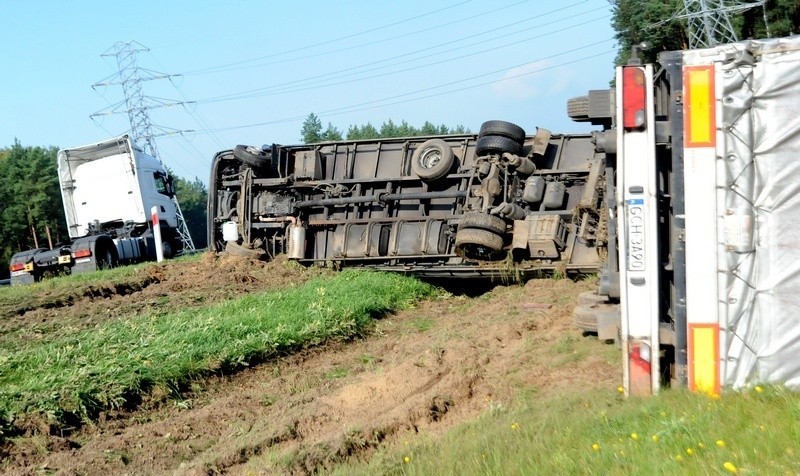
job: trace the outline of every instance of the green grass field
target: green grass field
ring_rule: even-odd
[[[799,474],[800,467],[800,395],[779,387],[759,387],[741,392],[728,392],[718,399],[681,390],[667,390],[657,397],[625,400],[613,389],[603,392],[590,392],[525,399],[506,409],[488,403],[485,413],[478,420],[458,426],[440,438],[419,437],[401,442],[381,452],[366,463],[342,465],[336,474],[402,474],[415,475],[448,474],[542,475],[567,474],[627,475],[634,474],[661,475],[684,474]]]
[[[12,352],[7,345],[0,346],[0,412],[7,432],[14,421],[27,415],[46,415],[48,419],[56,423],[75,418],[91,419],[101,410],[120,408],[135,404],[155,389],[168,393],[176,393],[192,380],[216,372],[227,372],[293,349],[318,344],[328,339],[349,338],[363,333],[377,316],[407,306],[434,293],[435,289],[414,279],[393,274],[366,272],[343,272],[331,277],[319,277],[300,286],[279,291],[250,295],[204,308],[156,315],[141,315],[122,320],[112,320],[92,329],[61,332],[17,342]]]

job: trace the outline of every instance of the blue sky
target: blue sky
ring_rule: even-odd
[[[388,119],[420,126],[426,121],[449,126],[463,125],[476,132],[484,120],[499,119],[515,122],[531,133],[539,126],[558,133],[588,131],[587,125],[571,123],[566,115],[566,99],[609,85],[616,49],[607,0],[567,0],[559,2],[535,0],[461,0],[382,2],[355,1],[341,2],[298,0],[291,2],[245,1],[73,1],[4,1],[0,13],[0,148],[19,140],[22,145],[72,147],[91,143],[128,132],[128,115],[106,113],[126,110],[120,85],[91,85],[117,81],[117,64],[114,56],[103,56],[118,42],[134,41],[148,49],[135,55],[143,76],[160,73],[177,76],[140,82],[143,94],[167,106],[148,110],[155,131],[193,131],[156,138],[161,159],[179,176],[206,180],[214,153],[240,144],[299,143],[303,119],[312,112],[341,130],[369,122],[377,127]]]

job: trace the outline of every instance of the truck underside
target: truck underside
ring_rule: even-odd
[[[542,129],[529,136],[517,125],[501,121],[487,121],[478,134],[336,142],[290,146],[275,145],[258,148],[241,146],[217,154],[212,165],[209,200],[209,239],[213,250],[268,258],[281,254],[306,265],[356,266],[404,272],[431,277],[481,277],[516,278],[543,273],[597,273],[606,259],[608,238],[607,157],[594,134],[556,135]]]

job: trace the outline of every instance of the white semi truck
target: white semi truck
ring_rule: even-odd
[[[164,256],[170,257],[182,252],[182,241],[177,229],[177,217],[172,178],[157,159],[147,154],[126,134],[110,140],[75,148],[59,150],[57,156],[59,181],[70,241],[58,244],[51,249],[41,248],[21,252],[14,255],[10,260],[11,285],[27,284],[52,275],[77,273],[155,259],[157,254],[155,246],[152,207],[156,208]]]
[[[746,42],[699,50],[660,53],[658,64],[642,64],[637,58],[617,69],[614,89],[593,91],[568,103],[568,114],[575,120],[601,126],[592,134],[554,134],[542,129],[530,135],[514,124],[488,120],[477,134],[237,148],[216,154],[210,177],[208,234],[212,249],[254,256],[286,255],[299,263],[374,268],[434,277],[510,278],[543,273],[600,273],[599,293],[587,296],[575,314],[577,324],[602,336],[619,337],[623,348],[624,389],[627,395],[651,395],[667,384],[712,393],[762,382],[800,386],[800,80],[800,36]]]

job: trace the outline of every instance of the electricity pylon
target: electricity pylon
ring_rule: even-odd
[[[157,151],[154,134],[148,111],[154,108],[186,104],[186,102],[170,102],[145,96],[142,91],[142,81],[167,78],[174,76],[154,72],[138,67],[136,60],[136,53],[150,50],[136,41],[129,42],[118,42],[100,56],[115,56],[119,72],[109,78],[116,78],[110,82],[106,80],[93,84],[92,88],[111,85],[121,85],[124,93],[124,102],[114,106],[106,111],[93,114],[89,117],[126,113],[129,119],[131,135],[137,142],[143,146],[144,152],[156,158],[163,165],[162,161]],[[182,241],[184,251],[196,251],[177,198],[173,195],[172,200],[176,208],[177,229]]]
[[[747,2],[740,0],[683,0],[684,8],[675,18],[684,18],[688,20],[689,40],[690,49],[706,48],[738,41],[737,35],[731,26],[730,15],[738,13],[759,6],[764,7],[764,0]]]

